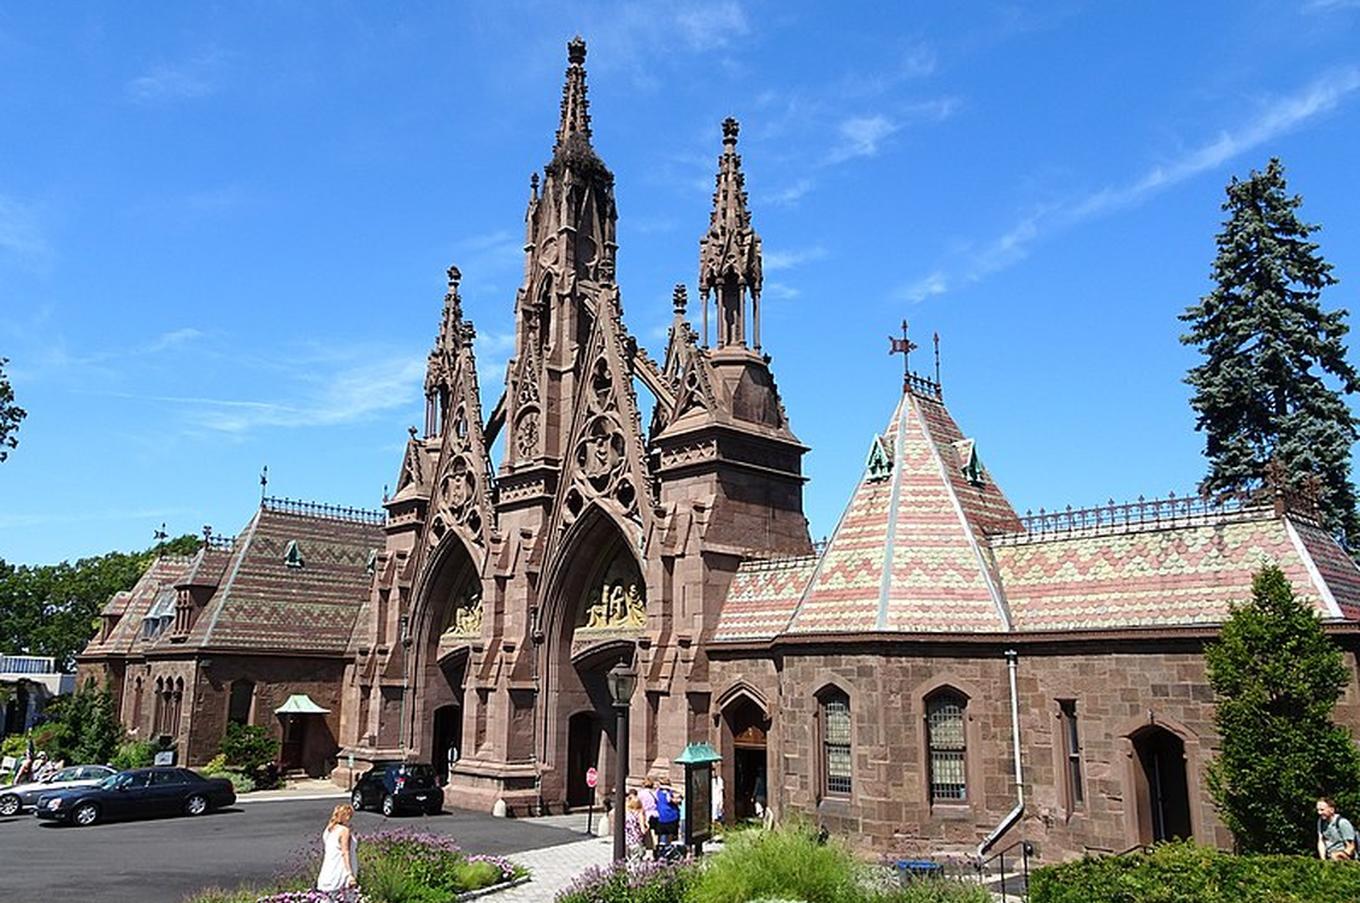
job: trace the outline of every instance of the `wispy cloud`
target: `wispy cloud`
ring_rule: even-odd
[[[747,35],[751,29],[743,7],[733,0],[725,0],[725,2],[707,2],[679,4],[672,7],[672,13],[679,37],[692,49],[708,49],[724,46],[733,40]]]
[[[214,49],[174,63],[162,62],[151,65],[145,72],[129,80],[125,86],[125,93],[129,100],[142,104],[166,103],[200,98],[216,92],[219,88],[221,71],[226,58]]]
[[[144,348],[145,353],[157,353],[176,347],[203,337],[204,333],[197,329],[190,327],[186,327],[166,332],[158,336]]]
[[[801,295],[801,290],[797,288],[778,281],[765,282],[763,293],[766,298],[777,300],[788,300],[796,298]]]
[[[44,270],[51,262],[54,255],[52,249],[38,224],[36,213],[31,207],[0,193],[0,253],[25,267]]]
[[[791,184],[762,197],[762,202],[777,206],[790,206],[794,205],[813,189],[815,183],[809,178],[800,178]]]
[[[834,147],[828,157],[828,162],[835,163],[841,162],[857,157],[877,156],[883,141],[898,130],[901,126],[880,113],[868,116],[856,116],[843,120],[838,126],[839,143]]]
[[[954,276],[939,267],[928,276],[898,291],[900,296],[909,300],[919,300],[941,294],[960,284],[974,283],[1027,257],[1033,244],[1053,233],[1098,216],[1138,204],[1150,196],[1193,177],[1218,168],[1246,152],[1253,150],[1336,108],[1360,88],[1360,67],[1350,67],[1328,72],[1295,94],[1274,98],[1264,103],[1252,119],[1142,173],[1136,178],[1063,201],[1056,201],[1034,207],[1000,235],[973,248]]]
[[[8,512],[0,512],[0,529],[13,529],[56,524],[79,523],[90,521],[125,521],[155,518],[166,518],[188,514],[188,509],[180,507],[160,507],[154,508],[90,510],[86,508],[69,511],[51,511],[31,514]]]
[[[516,337],[514,332],[493,332],[477,334],[474,350],[477,356],[477,367],[479,383],[484,395],[489,393],[494,398],[499,392],[499,388],[506,375],[506,366],[515,349]]]
[[[767,272],[772,272],[791,269],[807,262],[821,259],[827,257],[827,250],[822,246],[816,245],[801,249],[765,251],[763,255],[763,269]]]

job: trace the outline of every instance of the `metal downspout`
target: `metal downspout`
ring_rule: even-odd
[[[1025,805],[1024,800],[1017,679],[1018,653],[1015,649],[1009,649],[1004,653],[1008,664],[1012,727],[1012,738],[1014,766],[1014,777],[1017,801],[1015,806],[978,846],[975,855],[980,864],[985,853],[996,843],[998,839],[1018,821],[1023,814]]]

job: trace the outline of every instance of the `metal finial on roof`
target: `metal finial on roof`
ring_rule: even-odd
[[[933,333],[934,359],[934,364],[935,382],[941,385],[940,360],[940,337],[938,331]]]
[[[903,354],[903,392],[907,393],[910,383],[909,353],[919,347],[908,338],[909,322],[904,318],[901,323],[902,335],[900,339],[890,336],[890,355],[897,353]]]
[[[408,427],[408,433],[411,439],[415,439],[418,431],[416,427],[413,425]]]

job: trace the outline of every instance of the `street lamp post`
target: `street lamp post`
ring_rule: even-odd
[[[630,702],[637,684],[637,672],[624,662],[620,662],[606,674],[609,692],[616,712],[616,788],[614,806],[613,845],[613,857],[616,862],[626,859],[626,844],[624,824],[626,814],[628,742],[628,721]]]

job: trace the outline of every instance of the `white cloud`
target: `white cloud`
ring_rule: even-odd
[[[1271,99],[1261,106],[1255,117],[1172,159],[1155,166],[1130,181],[1106,187],[1068,200],[1043,205],[1026,214],[1004,233],[976,248],[968,257],[960,276],[952,280],[942,270],[932,274],[946,287],[961,283],[974,283],[1027,257],[1033,244],[1053,232],[1108,213],[1137,204],[1148,197],[1195,176],[1214,170],[1248,151],[1254,150],[1315,118],[1335,109],[1360,88],[1360,67],[1349,67],[1324,74],[1298,93]]]
[[[142,349],[146,353],[158,353],[198,339],[204,335],[200,330],[190,327],[186,327],[163,333]]]
[[[791,206],[795,204],[809,192],[814,186],[814,182],[807,178],[800,178],[793,183],[762,198],[762,202],[776,206]]]
[[[691,48],[697,50],[710,49],[725,46],[731,39],[749,34],[750,28],[745,12],[739,3],[728,0],[722,2],[682,4],[673,7],[674,22],[680,35]]]
[[[129,80],[124,87],[128,98],[136,103],[151,104],[190,100],[210,95],[218,89],[220,72],[225,58],[218,51],[207,51],[189,59],[174,63],[157,63],[150,66],[144,73]]]
[[[52,511],[35,514],[28,514],[9,512],[0,512],[0,529],[11,529],[54,524],[81,523],[93,520],[98,521],[122,521],[172,517],[188,513],[188,509],[180,507],[90,510],[85,508],[73,511]]]
[[[44,268],[51,262],[53,251],[39,227],[37,218],[32,208],[4,195],[0,195],[0,252],[23,265],[35,268]]]
[[[944,294],[948,288],[947,278],[943,272],[936,271],[905,287],[896,294],[902,299],[914,303],[920,302],[934,296]]]
[[[829,155],[828,162],[836,163],[858,157],[869,157],[877,154],[883,141],[901,128],[900,126],[881,113],[869,116],[857,116],[843,120],[837,128],[840,138],[840,142]]]
[[[801,295],[801,290],[795,287],[779,282],[767,282],[764,286],[763,293],[764,297],[777,300],[786,300],[796,298]]]
[[[767,272],[771,272],[790,269],[807,262],[821,259],[827,256],[827,250],[823,247],[819,245],[806,248],[783,251],[772,251],[766,250],[763,254],[763,269]]]

